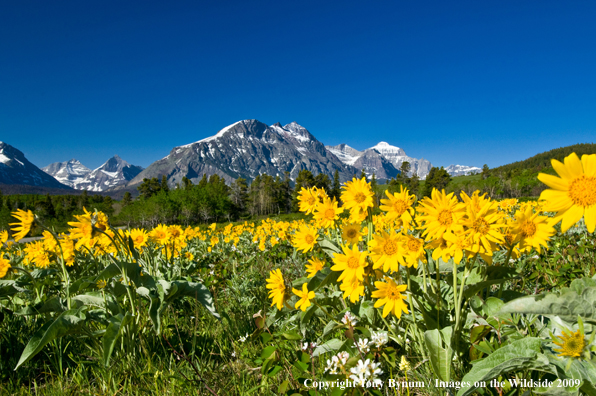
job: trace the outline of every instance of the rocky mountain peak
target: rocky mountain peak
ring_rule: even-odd
[[[15,184],[69,189],[69,187],[61,183],[53,177],[44,172],[27,160],[25,156],[21,151],[6,143],[0,141],[0,184]]]
[[[138,184],[145,178],[160,177],[167,174],[169,184],[181,183],[184,176],[194,182],[198,182],[204,174],[210,175],[217,174],[229,182],[241,177],[250,180],[261,174],[284,177],[285,172],[289,172],[291,178],[295,179],[300,171],[304,169],[310,170],[314,174],[324,173],[332,177],[335,170],[339,171],[341,180],[347,180],[354,174],[353,168],[347,167],[333,155],[305,128],[294,122],[282,126],[279,122],[269,126],[255,119],[239,121],[221,130],[217,134],[187,145],[178,146],[171,150],[170,154],[161,160],[155,162],[130,182],[130,186]]]

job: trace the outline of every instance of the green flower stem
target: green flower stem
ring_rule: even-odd
[[[31,278],[34,288],[36,292],[37,297],[38,301],[40,298],[40,294],[38,288],[37,290],[37,285],[35,279],[30,273],[30,272],[20,267],[11,266],[10,269],[13,270],[18,270],[23,272]]]
[[[319,304],[318,304],[316,300],[313,300],[314,305],[315,305],[320,309],[322,310],[324,314],[330,318],[331,320],[340,325],[343,325],[343,323],[338,322],[335,318],[330,315],[327,310],[326,310]]]
[[[504,264],[507,265],[509,262],[513,250],[515,245],[512,245],[509,250]],[[498,297],[501,298],[503,290],[503,286],[504,282],[502,282],[501,284],[500,282],[499,288]]]
[[[452,335],[452,345],[454,350],[458,350],[459,338],[458,336],[460,328],[463,325],[461,321],[462,317],[462,312],[464,307],[462,306],[464,287],[471,268],[477,263],[478,259],[478,254],[476,254],[474,265],[469,265],[469,261],[466,262],[464,266],[464,272],[461,283],[459,293],[457,291],[457,265],[454,261],[453,277],[454,275],[454,293],[455,311],[456,319]]]
[[[52,235],[56,242],[60,251],[59,261],[62,269],[63,281],[66,285],[65,290],[66,288],[66,294],[67,306],[69,310],[71,309],[70,288],[70,281],[68,273],[65,264],[64,259],[64,255],[62,247],[60,241],[55,233],[40,222],[38,222],[41,227]]]
[[[393,335],[397,340],[398,338],[398,336],[393,329],[393,328],[381,314],[381,318],[389,330]]]
[[[423,352],[423,356],[425,359],[428,358],[424,344],[421,338],[421,335],[418,326],[414,310],[414,306],[412,298],[411,288],[410,273],[410,268],[408,267],[406,272],[408,291],[407,296],[408,294],[408,300],[410,307],[410,313],[411,313],[414,326],[415,337],[420,346],[421,351]]]
[[[422,266],[423,278],[423,290],[426,295],[427,291],[427,284],[426,286],[427,281],[426,276],[426,272],[424,262]]]

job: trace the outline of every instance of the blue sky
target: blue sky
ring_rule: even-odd
[[[76,158],[89,167],[96,167],[115,154],[141,167],[167,155],[172,147],[199,140],[238,120],[254,118],[268,124],[298,121],[326,145],[345,143],[360,150],[385,141],[403,148],[409,156],[426,158],[438,167],[458,164],[495,167],[561,146],[596,141],[596,23],[596,3],[592,1],[380,1],[367,4],[361,1],[324,2],[316,1],[68,1],[46,2],[20,0],[1,4],[0,16],[0,139],[22,150],[30,161],[41,167],[53,162]]]

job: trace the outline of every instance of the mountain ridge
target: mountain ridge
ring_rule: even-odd
[[[52,176],[64,183],[77,190],[86,190],[96,192],[100,192],[110,190],[125,185],[143,170],[143,167],[132,165],[118,156],[114,155],[98,168],[92,170],[81,164],[78,160],[74,159],[64,162],[59,162],[53,163],[41,169]]]
[[[53,177],[49,175],[29,161],[21,151],[5,142],[0,142],[0,184],[13,185],[21,185],[54,188],[69,190],[70,187],[61,183]]]

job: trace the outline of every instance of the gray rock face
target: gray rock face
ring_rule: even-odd
[[[408,176],[417,175],[422,179],[425,179],[431,169],[432,165],[429,161],[423,158],[419,159],[407,156],[404,150],[398,147],[389,144],[385,142],[381,142],[372,148],[378,151],[399,170],[403,162],[409,162],[411,167]]]
[[[256,120],[242,120],[222,129],[215,135],[190,144],[173,148],[168,156],[152,164],[130,181],[129,186],[137,185],[147,178],[166,176],[170,185],[182,182],[182,178],[186,177],[196,184],[204,174],[211,175],[216,174],[230,182],[240,177],[250,180],[260,174],[265,174],[283,177],[285,172],[289,172],[292,179],[296,178],[301,170],[305,169],[310,171],[315,175],[323,173],[333,177],[334,171],[338,171],[342,181],[348,180],[356,172],[354,168],[343,163],[334,155],[307,130],[295,122],[282,126],[278,123],[269,126]]]
[[[81,183],[78,184],[77,189],[85,189],[89,191],[104,191],[127,185],[126,184],[141,172],[143,168],[139,166],[135,166],[122,159],[117,155],[115,155],[98,168],[90,172]]]
[[[0,183],[12,185],[25,185],[69,189],[70,187],[61,183],[53,177],[44,172],[36,166],[29,162],[21,151],[5,143],[0,142]]]
[[[85,178],[92,170],[83,165],[77,159],[71,159],[70,161],[53,163],[41,169],[52,176],[58,181],[75,189],[78,189],[78,185],[85,180]]]
[[[407,156],[404,150],[398,147],[390,145],[385,142],[380,142],[375,146],[363,151],[356,150],[345,144],[341,144],[336,146],[326,146],[328,150],[335,154],[341,161],[358,169],[365,169],[366,174],[370,175],[374,172],[378,179],[391,178],[396,176],[403,162],[408,161],[411,167],[408,176],[416,174],[423,180],[431,169],[432,165],[429,161],[422,158],[418,159]]]
[[[341,144],[334,146],[326,146],[326,149],[334,154],[339,159],[344,163],[349,165],[353,165],[356,161],[363,153],[351,147],[346,144]]]
[[[399,172],[394,166],[394,165],[375,149],[367,149],[354,161],[353,166],[358,169],[364,169],[367,176],[372,177],[373,172],[378,180],[386,180],[395,177]]]

